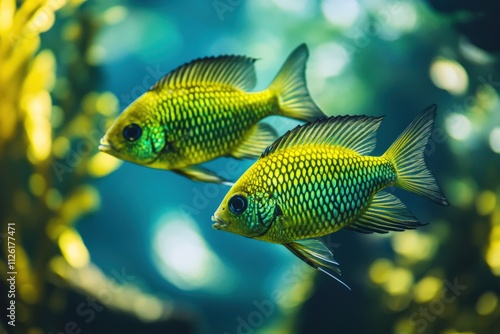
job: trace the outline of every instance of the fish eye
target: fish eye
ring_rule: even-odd
[[[239,195],[236,195],[231,198],[230,199],[228,203],[229,209],[232,213],[238,215],[243,213],[246,209],[248,204],[247,199],[245,196],[241,195],[237,194]]]
[[[138,124],[133,123],[129,125],[128,125],[124,128],[122,133],[124,138],[128,141],[133,142],[139,139],[142,133],[142,129],[141,128]]]

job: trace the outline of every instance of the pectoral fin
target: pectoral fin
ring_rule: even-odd
[[[274,128],[267,124],[263,123],[259,123],[251,128],[247,136],[240,145],[235,148],[231,154],[233,157],[241,159],[242,158],[252,158],[259,157],[265,149],[275,141],[278,136]]]
[[[182,175],[192,180],[202,182],[217,183],[232,186],[234,183],[219,176],[212,171],[207,169],[200,166],[191,166],[180,169],[174,169],[173,171],[178,174]]]
[[[386,192],[380,192],[375,194],[370,205],[366,211],[360,216],[356,222],[345,228],[363,233],[386,233],[389,231],[401,231],[409,229],[414,229],[418,227],[426,225],[419,222],[400,200],[394,196]]]
[[[336,275],[341,275],[338,262],[334,260],[332,252],[320,241],[316,239],[309,239],[305,240],[302,240],[285,244],[283,245],[295,255],[310,266],[325,273],[339,282],[350,290],[350,288],[336,276],[329,271],[333,271]]]

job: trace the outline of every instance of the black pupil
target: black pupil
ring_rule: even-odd
[[[235,195],[230,199],[229,204],[229,208],[232,213],[236,214],[240,214],[244,212],[247,207],[247,200],[244,196],[240,195]]]
[[[138,124],[132,123],[124,128],[123,130],[123,134],[124,138],[128,141],[135,141],[140,138],[141,134],[142,134],[142,130],[140,126]]]

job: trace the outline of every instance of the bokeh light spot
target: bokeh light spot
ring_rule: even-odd
[[[107,175],[111,173],[117,169],[122,165],[123,161],[112,156],[101,152],[96,153],[89,161],[87,166],[87,170],[90,176],[95,177],[102,177]]]
[[[401,268],[396,268],[392,270],[387,280],[384,285],[385,290],[391,295],[403,295],[409,291],[413,283],[413,275],[408,269],[400,267]]]
[[[489,144],[493,152],[500,154],[500,127],[495,127],[491,132],[489,138]]]
[[[471,132],[471,128],[472,128],[470,120],[464,115],[457,113],[450,113],[445,120],[445,125],[447,133],[453,138],[461,141],[466,140],[469,136]]]
[[[332,25],[337,26],[343,28],[347,28],[353,25],[358,17],[360,11],[358,2],[355,0],[324,0],[321,5],[322,12],[325,17]]]
[[[344,47],[336,43],[332,42],[323,44],[316,48],[312,54],[312,58],[310,62],[311,70],[315,77],[328,78],[340,74],[345,67],[349,60],[347,52]]]
[[[443,58],[437,58],[432,64],[430,70],[430,75],[431,79],[436,86],[442,89],[446,90],[451,94],[456,95],[460,95],[466,92],[468,85],[468,76],[463,66],[455,61]]]
[[[293,1],[281,0],[273,0],[273,1],[277,6],[286,11],[294,13],[301,14],[305,12],[307,8],[308,2],[307,0],[297,0]]]
[[[2,1],[0,4],[0,33],[3,33],[8,30],[11,26],[16,8],[16,2],[14,1]]]
[[[35,173],[30,176],[29,181],[29,188],[32,194],[38,196],[43,195],[46,189],[46,183],[45,179],[41,174]]]
[[[473,179],[469,178],[464,178],[460,179],[450,180],[445,183],[445,193],[451,205],[463,207],[466,207],[474,203],[475,198],[477,193],[477,184]]]
[[[158,320],[161,316],[163,312],[163,307],[161,302],[157,299],[152,296],[145,295],[141,295],[134,301],[133,308],[134,312],[141,320],[146,321],[154,321]]]
[[[486,191],[481,192],[477,198],[476,203],[476,209],[479,215],[485,216],[491,213],[492,213],[496,206],[496,197],[495,193],[489,190],[484,190]]]
[[[500,225],[496,225],[492,227],[490,234],[490,243],[486,253],[486,260],[493,274],[500,277]]]
[[[414,231],[405,231],[405,233],[397,234],[392,238],[392,245],[394,249],[397,253],[414,262],[424,260],[431,257],[435,252],[437,244],[437,240],[433,236],[425,234],[420,232]]]
[[[60,159],[64,157],[68,152],[70,150],[71,146],[69,139],[66,137],[61,136],[61,137],[56,138],[53,143],[53,153],[56,157]]]
[[[114,94],[109,92],[106,92],[99,95],[96,100],[96,111],[100,113],[105,116],[112,116],[116,114],[118,110],[118,104],[119,106],[118,100]]]
[[[484,65],[492,63],[495,61],[495,57],[484,50],[471,43],[466,37],[462,37],[459,42],[459,48],[463,56],[469,60],[474,62],[478,64]]]
[[[65,260],[73,267],[77,268],[81,268],[87,265],[90,260],[90,256],[87,249],[78,233],[72,229],[66,229],[59,238],[58,243],[62,254]]]
[[[413,293],[415,301],[419,303],[424,303],[428,302],[437,297],[438,292],[442,289],[443,285],[442,280],[436,277],[430,276],[426,276],[417,283],[414,288]]]
[[[110,25],[118,23],[122,21],[126,18],[128,14],[128,10],[126,7],[122,6],[113,6],[106,10],[102,15],[103,20],[106,24]]]
[[[393,267],[392,263],[389,260],[385,259],[377,259],[377,260],[373,262],[371,266],[370,265],[369,274],[370,278],[374,283],[381,284],[387,281],[388,278]]]
[[[52,130],[49,119],[52,108],[51,98],[48,92],[40,92],[26,97],[25,97],[23,102],[28,110],[28,116],[25,120],[25,127],[30,143],[28,154],[29,160],[35,164],[45,160],[50,156],[52,140],[51,142]]]
[[[92,65],[99,65],[104,62],[105,62],[107,55],[108,57],[107,50],[107,49],[101,45],[93,44],[95,45],[91,45],[87,51],[85,58],[88,63]]]
[[[56,210],[60,208],[62,204],[63,200],[61,194],[59,190],[55,188],[51,188],[47,191],[45,199],[47,207],[53,210]]]
[[[406,32],[412,31],[416,27],[418,16],[417,18],[417,13],[414,5],[410,2],[400,2],[397,4],[398,8],[397,13],[391,15],[388,20],[388,24],[393,28],[399,31]]]
[[[63,28],[62,34],[63,38],[67,41],[74,41],[81,37],[82,30],[81,26],[74,22],[72,23],[67,23]]]
[[[497,295],[493,292],[487,292],[483,294],[479,298],[476,304],[476,312],[481,315],[487,315],[492,313],[496,308],[498,304],[498,299]]]
[[[492,292],[486,292],[479,298],[476,304],[476,312],[481,315],[485,316],[491,314],[497,308],[498,302],[498,298],[496,294]]]
[[[190,217],[173,213],[166,213],[158,219],[157,227],[153,234],[154,236],[153,245],[153,254],[155,262],[160,272],[168,281],[176,286],[180,289],[187,290],[205,289],[213,291],[224,291],[231,287],[231,275],[220,260],[213,252],[202,237],[195,223]]]
[[[50,115],[50,122],[53,128],[58,128],[63,124],[64,118],[64,112],[61,107],[57,106],[53,106]]]

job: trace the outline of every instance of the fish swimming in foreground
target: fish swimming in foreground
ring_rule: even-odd
[[[110,127],[101,141],[100,150],[124,160],[149,167],[173,171],[197,181],[221,183],[231,183],[198,164],[223,156],[242,158],[258,157],[278,136],[271,126],[257,122],[266,117],[272,115],[280,115],[306,121],[310,121],[325,117],[309,95],[305,79],[305,67],[309,53],[306,45],[302,44],[291,53],[274,80],[267,89],[257,92],[248,92],[255,86],[256,80],[254,65],[255,59],[243,56],[225,56],[202,58],[183,65],[168,74],[126,108]]]
[[[448,205],[434,178],[425,165],[423,152],[432,130],[437,108],[435,104],[426,109],[415,119],[382,156],[367,156],[375,146],[375,134],[383,117],[351,116],[331,117],[298,127],[288,132],[266,149],[261,156],[240,178],[229,191],[212,218],[214,228],[238,234],[247,237],[283,245],[309,265],[326,273],[346,285],[328,271],[340,274],[338,265],[329,249],[317,238],[333,233],[343,228],[365,233],[384,233],[415,228],[426,224],[420,223],[398,198],[381,190],[391,186],[396,186],[429,198],[442,205]]]

